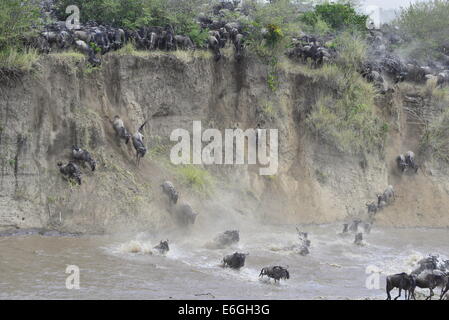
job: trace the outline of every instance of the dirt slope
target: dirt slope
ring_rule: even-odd
[[[286,70],[280,73],[280,88],[274,93],[267,88],[267,67],[250,58],[240,64],[227,57],[215,64],[210,58],[182,53],[152,53],[146,57],[108,55],[99,71],[86,70],[82,61],[68,61],[50,56],[41,58],[38,74],[24,76],[22,82],[2,87],[0,103],[0,228],[23,227],[53,227],[66,230],[88,232],[109,232],[174,226],[158,185],[165,179],[172,180],[179,187],[182,199],[188,201],[200,214],[195,229],[211,227],[232,227],[244,220],[255,220],[267,223],[319,223],[341,221],[366,211],[365,203],[375,199],[375,195],[391,183],[396,187],[398,198],[396,203],[377,215],[377,223],[401,226],[449,226],[448,201],[449,175],[429,162],[418,176],[398,176],[393,166],[397,151],[416,150],[419,133],[411,126],[405,125],[403,130],[391,130],[385,158],[374,154],[367,159],[345,156],[324,145],[309,135],[298,112],[298,105],[307,101],[311,93],[327,89],[311,83],[307,76]],[[199,168],[211,172],[214,180],[213,195],[208,197],[193,191],[168,160],[171,143],[168,138],[174,128],[185,128],[192,132],[192,120],[201,120],[204,128],[254,128],[263,119],[267,127],[279,129],[280,147],[279,151],[280,163],[278,175],[270,177],[259,176],[256,165],[218,166]],[[85,167],[83,186],[72,186],[61,178],[56,166],[56,161],[69,159],[71,144],[77,144],[90,150],[99,161],[98,169],[93,173]],[[148,153],[139,169],[135,167],[132,147],[117,142],[109,120],[118,113],[133,132],[147,118],[150,124],[145,130]],[[406,122],[402,113],[399,121]]]

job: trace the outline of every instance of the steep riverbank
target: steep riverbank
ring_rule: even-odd
[[[44,56],[40,59],[38,71],[24,76],[20,81],[2,85],[0,104],[0,229],[40,227],[54,228],[66,231],[92,233],[170,227],[174,224],[165,208],[159,185],[165,178],[179,185],[181,196],[200,212],[195,228],[206,228],[210,223],[228,225],[245,220],[266,223],[324,223],[344,220],[366,211],[365,203],[370,201],[390,183],[397,189],[397,199],[394,204],[377,214],[376,222],[382,225],[449,227],[449,175],[447,169],[430,159],[426,160],[418,175],[398,175],[394,160],[396,155],[409,149],[418,150],[420,126],[411,122],[403,108],[405,98],[400,87],[378,101],[378,116],[391,123],[384,154],[372,154],[362,157],[345,155],[324,144],[310,134],[304,123],[308,108],[320,95],[331,89],[315,80],[308,68],[280,68],[278,76],[279,87],[273,92],[267,84],[268,67],[249,57],[239,63],[227,56],[217,63],[207,54],[179,52],[172,54],[155,52],[143,55],[106,55],[100,70],[88,68],[83,60],[76,57]],[[197,191],[168,160],[171,143],[168,138],[174,128],[185,128],[192,131],[192,120],[201,120],[204,128],[254,128],[263,120],[266,127],[279,129],[279,170],[276,176],[260,176],[255,165],[201,167],[195,170],[210,172],[211,178],[206,187],[210,194]],[[69,159],[70,148],[74,143],[87,148],[100,163],[94,174],[86,168],[83,183],[80,187],[71,185],[61,178],[56,166],[57,161]],[[132,132],[147,118],[150,124],[145,130],[149,152],[139,169],[135,167],[132,146],[117,143],[110,121],[116,113],[121,116]],[[392,105],[397,112],[392,115],[386,105]]]

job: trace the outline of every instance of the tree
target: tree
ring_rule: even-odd
[[[436,55],[443,54],[449,54],[449,42],[448,38],[449,28],[449,0],[435,0],[427,2],[417,2],[402,10],[396,22],[397,22],[403,35],[406,40],[406,44],[410,47],[411,55],[417,58],[424,56],[431,58]]]
[[[324,3],[315,6],[314,10],[304,13],[302,17],[303,22],[313,26],[319,21],[323,21],[330,27],[335,30],[340,30],[350,28],[354,28],[360,30],[364,30],[366,27],[366,23],[368,16],[364,15],[359,15],[351,4],[347,3]]]
[[[35,30],[40,23],[40,10],[33,0],[0,0],[0,50],[10,47],[16,47],[20,45],[23,38]]]

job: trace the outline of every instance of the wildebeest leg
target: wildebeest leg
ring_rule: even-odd
[[[401,292],[402,290],[400,287],[399,289],[399,295],[395,298],[393,299],[396,300],[401,296]]]
[[[385,300],[391,300],[391,296],[390,293],[391,289],[389,290],[388,286],[386,290],[387,295],[387,299]]]
[[[443,287],[441,292],[440,299],[441,301],[442,299],[449,289],[449,283],[445,288]]]
[[[430,288],[429,287],[430,293],[429,297],[426,298],[426,300],[431,300],[433,295],[434,295],[433,290],[434,289]]]

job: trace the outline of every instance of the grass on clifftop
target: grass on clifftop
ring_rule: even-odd
[[[421,146],[423,153],[429,154],[436,159],[449,164],[449,88],[437,88],[436,83],[428,83],[421,94],[426,96],[435,109],[442,112],[434,118],[427,124],[423,135],[421,139]]]
[[[165,55],[172,55],[180,60],[185,62],[189,62],[196,58],[201,58],[208,59],[212,58],[212,53],[207,50],[187,50],[163,51],[157,50],[153,51],[141,50],[136,49],[135,45],[129,42],[120,49],[112,53],[118,55],[128,55],[146,58],[151,57],[155,57]]]
[[[176,174],[179,178],[181,182],[187,186],[192,188],[196,192],[201,195],[210,195],[214,184],[214,180],[212,175],[206,170],[194,165],[185,165],[181,166],[176,166],[174,170]]]
[[[373,85],[369,83],[358,73],[357,68],[365,57],[366,45],[360,37],[345,32],[335,41],[339,54],[335,63],[325,65],[320,68],[314,68],[310,66],[301,68],[302,73],[312,78],[314,83],[318,86],[317,93],[306,119],[307,128],[322,141],[342,152],[352,154],[358,154],[382,151],[389,125],[376,116],[374,100],[376,94]]]
[[[7,48],[1,51],[0,52],[0,74],[6,71],[27,72],[32,71],[39,57],[39,55],[35,49],[24,49],[20,50],[12,47],[13,48]]]

